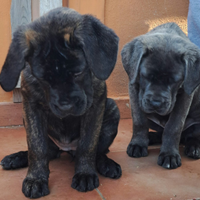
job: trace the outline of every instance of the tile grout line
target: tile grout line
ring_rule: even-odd
[[[106,200],[102,194],[97,187],[96,189],[95,189],[102,199],[102,200]]]

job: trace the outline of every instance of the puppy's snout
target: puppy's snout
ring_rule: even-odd
[[[162,98],[156,98],[151,96],[149,97],[144,100],[146,105],[154,109],[158,109],[159,108],[163,105],[164,101],[164,99]]]
[[[66,99],[65,101],[61,101],[60,104],[62,106],[69,106],[67,105],[71,104],[70,100]]]
[[[66,111],[72,109],[73,105],[72,107],[72,104],[64,104],[60,105],[62,104],[58,105],[55,104],[55,107],[60,110],[62,111]]]
[[[74,97],[73,102],[75,103],[79,103],[80,102],[80,98],[78,97]]]
[[[73,104],[71,105],[78,103],[80,100],[80,98],[76,96],[70,99],[69,98],[62,101],[60,103],[61,106],[67,106]]]
[[[159,108],[162,104],[163,103],[159,100],[152,100],[151,102],[151,106],[155,108]]]

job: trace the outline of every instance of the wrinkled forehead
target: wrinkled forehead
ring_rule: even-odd
[[[158,76],[163,74],[164,75],[173,76],[171,75],[183,76],[184,74],[185,65],[181,58],[181,55],[178,55],[173,52],[166,52],[161,50],[159,51],[151,52],[150,54],[144,57],[141,63],[140,69],[140,73],[147,74],[145,75],[151,74],[158,75]]]
[[[40,58],[43,63],[47,63],[54,66],[61,65],[62,65],[68,69],[72,69],[78,66],[80,68],[84,67],[86,61],[85,60],[84,54],[81,48],[75,47],[76,46],[71,46],[67,44],[65,38],[64,39],[62,35],[58,36],[58,34],[56,37],[52,36],[53,37],[49,37],[39,45],[38,44],[39,48],[37,54],[38,54]]]
[[[58,81],[60,82],[64,81],[69,74],[79,73],[85,70],[87,66],[84,54],[82,50],[78,48],[74,48],[67,46],[66,47],[62,40],[60,43],[58,40],[48,40],[48,38],[44,44],[37,49],[34,57],[31,64],[32,66],[32,71],[35,76],[39,78],[43,78],[47,79],[52,82],[53,79]]]
[[[78,49],[64,48],[61,46],[53,44],[50,49],[49,52],[49,53],[46,57],[46,61],[53,65],[53,63],[56,65],[62,64],[62,65],[66,66],[66,69],[71,70],[71,69],[75,69],[76,67],[80,68],[84,68],[84,67],[86,63],[83,52],[81,49]]]

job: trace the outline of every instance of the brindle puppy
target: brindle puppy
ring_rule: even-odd
[[[121,168],[117,163],[107,157],[106,154],[117,133],[119,119],[120,117],[118,108],[113,100],[107,98],[106,87],[105,81],[109,76],[113,69],[116,62],[118,47],[118,38],[114,32],[105,26],[97,19],[89,15],[81,15],[72,9],[64,8],[58,8],[51,11],[42,17],[26,26],[21,26],[15,33],[5,62],[0,77],[1,85],[5,91],[10,91],[14,89],[21,71],[23,70],[22,77],[22,87],[24,118],[24,124],[27,132],[28,152],[21,152],[7,156],[2,160],[1,164],[4,169],[15,169],[29,165],[28,172],[23,184],[22,190],[26,197],[37,198],[49,194],[48,184],[49,170],[49,160],[53,159],[58,157],[62,151],[75,151],[75,174],[72,181],[73,188],[83,192],[89,191],[99,186],[99,181],[96,170],[102,175],[111,178],[119,178],[121,175]]]
[[[156,130],[160,133],[160,137],[157,133],[153,141],[161,139],[162,133],[162,142],[161,151],[158,160],[158,164],[165,168],[171,169],[181,166],[181,158],[179,152],[179,143],[182,134],[185,145],[185,154],[190,157],[195,158],[200,158],[200,71],[200,50],[192,43],[178,26],[174,23],[168,23],[157,27],[146,34],[136,38],[125,46],[122,51],[122,61],[125,69],[129,77],[129,92],[132,111],[133,125],[133,136],[127,150],[128,155],[132,157],[140,157],[149,155],[147,150],[149,141],[148,134],[149,128]]]

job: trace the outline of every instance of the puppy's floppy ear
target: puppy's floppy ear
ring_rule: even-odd
[[[122,62],[124,68],[127,73],[132,84],[135,83],[135,82],[137,78],[140,64],[143,56],[147,53],[147,49],[144,44],[140,41],[139,37],[126,44],[123,48],[121,52]]]
[[[103,24],[97,19],[90,15],[83,15],[81,21],[77,26],[74,31],[74,38],[80,43],[85,54],[86,59],[89,66],[96,77],[101,80],[106,80],[109,76],[114,68],[116,62],[118,49],[118,42],[119,40],[117,35],[110,29]]]
[[[23,70],[25,66],[25,61],[27,57],[30,53],[31,46],[31,41],[34,36],[35,32],[30,30],[26,30],[26,26],[20,26],[14,34],[13,37],[11,45],[10,45],[8,53],[0,75],[0,81],[2,88],[6,91],[10,91],[14,89],[17,83],[21,70]]]
[[[186,48],[186,51],[183,57],[183,58],[185,62],[185,76],[183,86],[185,91],[188,95],[192,94],[192,93],[200,83],[200,51],[196,46],[192,44],[189,48],[183,47]]]

